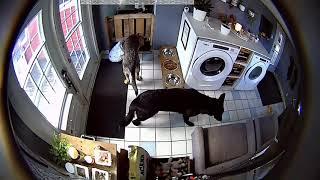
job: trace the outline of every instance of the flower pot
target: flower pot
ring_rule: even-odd
[[[248,13],[251,18],[254,18],[255,14],[252,10],[248,10]]]
[[[221,33],[224,35],[228,35],[230,31],[230,26],[229,26],[225,24],[221,24]]]
[[[199,21],[204,21],[204,20],[206,16],[207,12],[200,10],[199,10],[195,8],[194,9],[193,14],[193,18]]]
[[[239,9],[244,12],[245,8],[246,7],[241,4],[239,4]]]
[[[230,4],[236,7],[238,3],[239,0],[231,0],[231,3]]]

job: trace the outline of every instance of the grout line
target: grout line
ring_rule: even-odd
[[[171,157],[173,153],[172,146],[172,136],[171,129],[172,131],[171,126],[171,122],[170,115],[169,113],[170,126],[170,136],[171,150]]]

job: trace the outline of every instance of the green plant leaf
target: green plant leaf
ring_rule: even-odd
[[[71,146],[67,141],[66,139],[60,137],[60,135],[54,134],[52,140],[52,144],[50,149],[49,150],[50,154],[54,155],[52,156],[53,160],[59,165],[62,165],[71,159],[68,154],[67,152],[70,146]]]

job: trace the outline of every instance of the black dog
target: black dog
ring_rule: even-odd
[[[218,121],[222,121],[222,115],[224,111],[224,104],[225,94],[223,93],[218,99],[209,97],[200,93],[193,89],[159,89],[157,90],[149,90],[142,93],[134,99],[130,105],[128,113],[124,121],[120,122],[120,126],[125,126],[129,125],[131,121],[137,126],[141,124],[141,122],[153,116],[160,111],[166,111],[177,112],[183,114],[184,122],[191,127],[195,124],[189,121],[189,117],[195,116],[199,114],[207,114],[215,117]],[[134,113],[135,111],[138,118],[133,121]]]

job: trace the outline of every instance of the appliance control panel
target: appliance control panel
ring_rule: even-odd
[[[256,54],[254,54],[252,58],[256,60],[262,61],[266,63],[270,63],[270,60],[267,59]]]

